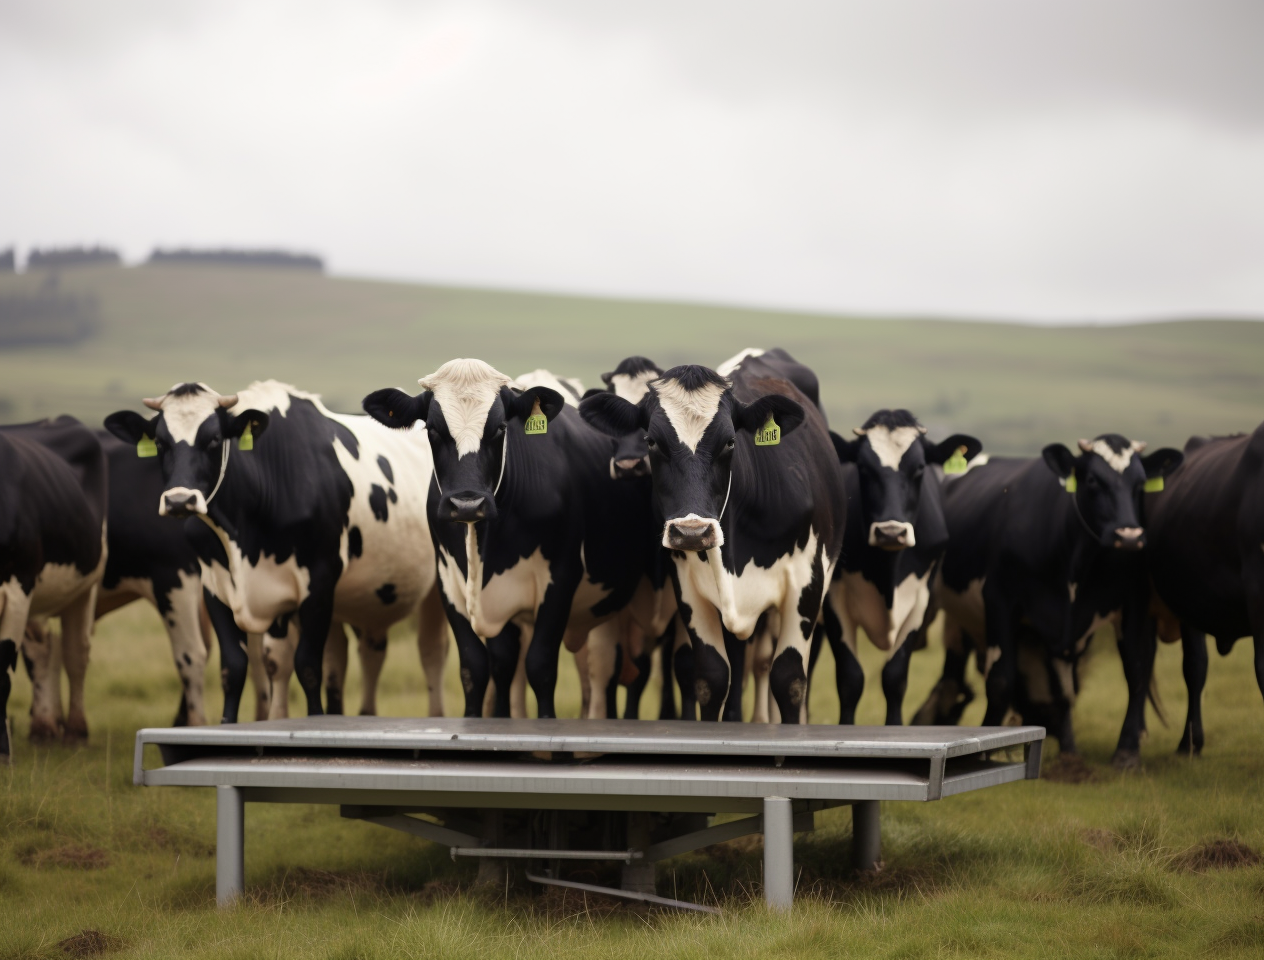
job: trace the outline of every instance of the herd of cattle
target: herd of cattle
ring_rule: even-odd
[[[626,359],[592,391],[542,370],[513,380],[480,360],[454,359],[420,381],[420,395],[384,388],[364,398],[365,417],[330,413],[316,396],[270,380],[228,396],[189,382],[144,403],[156,414],[114,413],[97,434],[70,417],[0,428],[0,708],[6,710],[19,649],[32,683],[31,738],[86,738],[84,684],[93,619],[141,597],[160,611],[184,691],[176,723],[206,723],[202,682],[213,630],[219,644],[226,722],[236,722],[248,672],[255,682],[257,718],[286,716],[289,677],[296,675],[311,714],[342,712],[350,626],[365,674],[361,712],[372,714],[390,626],[414,616],[432,716],[444,713],[442,677],[452,629],[468,715],[525,716],[529,682],[541,717],[552,717],[561,645],[577,655],[587,716],[615,716],[616,684],[628,684],[627,715],[636,718],[655,650],[662,655],[662,716],[675,716],[677,683],[684,718],[740,720],[743,684],[754,683],[754,721],[807,722],[808,682],[823,642],[832,648],[843,724],[852,723],[865,680],[858,658],[859,630],[889,656],[881,675],[888,723],[901,724],[910,658],[940,610],[944,615],[944,673],[913,722],[955,724],[974,695],[965,678],[971,655],[986,679],[986,724],[1001,723],[1010,711],[1045,727],[1071,752],[1078,663],[1098,626],[1114,624],[1129,692],[1115,762],[1137,762],[1157,641],[1182,641],[1190,707],[1180,750],[1201,751],[1207,632],[1224,654],[1238,636],[1254,636],[1256,677],[1264,690],[1264,499],[1253,495],[1264,468],[1264,430],[1144,454],[1145,444],[1114,434],[1046,447],[1038,459],[991,458],[966,434],[933,442],[908,410],[878,410],[847,439],[828,429],[815,374],[781,350],[746,350],[715,369],[689,365],[664,371],[643,356]],[[61,667],[69,677],[70,704],[62,713]],[[11,754],[8,726],[0,729],[0,759]],[[45,627],[48,616],[60,616],[60,637]]]

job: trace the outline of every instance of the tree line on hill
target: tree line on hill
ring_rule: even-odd
[[[152,251],[145,264],[202,265],[294,269],[318,272],[324,272],[324,261],[318,255],[275,249],[208,248],[158,248]],[[28,270],[53,270],[86,266],[121,266],[123,261],[118,249],[97,245],[30,249],[24,266]],[[18,265],[16,250],[11,247],[0,251],[0,273],[15,273]]]
[[[0,348],[21,346],[76,343],[90,338],[99,330],[100,312],[96,298],[64,293],[59,289],[58,273],[50,273],[35,293],[21,291],[0,295]]]

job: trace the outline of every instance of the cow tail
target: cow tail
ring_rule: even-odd
[[[1160,722],[1163,727],[1167,728],[1169,725],[1165,709],[1159,691],[1155,672],[1152,670],[1147,694],[1147,698]]]

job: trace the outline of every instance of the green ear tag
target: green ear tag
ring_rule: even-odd
[[[155,440],[147,436],[142,435],[141,439],[137,442],[137,456],[141,458],[157,457],[157,449]]]
[[[953,474],[962,474],[966,472],[968,467],[968,463],[964,456],[965,447],[960,447],[943,463],[943,471],[946,475]]]
[[[530,435],[538,435],[547,433],[548,423],[547,417],[541,412],[538,399],[534,405],[532,413],[525,421],[525,434]]]
[[[1067,493],[1075,493],[1077,490],[1077,483],[1075,475],[1073,473],[1065,479],[1065,487]]]
[[[1160,492],[1164,490],[1164,478],[1161,476],[1149,478],[1145,481],[1144,488],[1144,492],[1150,493],[1153,492]]]
[[[779,445],[781,441],[781,432],[771,413],[764,426],[755,433],[755,444],[758,446]]]
[[[252,425],[248,424],[242,434],[239,436],[237,444],[239,450],[244,451],[249,451],[253,449],[253,436],[251,426]]]

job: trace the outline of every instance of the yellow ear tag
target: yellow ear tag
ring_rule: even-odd
[[[547,433],[548,423],[547,417],[541,412],[539,401],[536,399],[532,413],[525,421],[525,434],[530,435],[538,435]]]
[[[155,440],[149,437],[143,435],[136,445],[137,455],[140,458],[148,458],[157,456],[157,449]]]
[[[1065,479],[1065,487],[1067,493],[1075,493],[1077,490],[1077,483],[1075,475],[1073,473]]]
[[[244,451],[251,451],[253,448],[253,436],[251,426],[252,425],[248,424],[242,434],[239,436],[237,444],[239,450]]]
[[[968,467],[968,463],[964,456],[965,447],[960,447],[943,463],[943,471],[946,475],[953,474],[962,474],[966,472]]]
[[[1144,488],[1144,492],[1150,493],[1153,492],[1160,492],[1164,490],[1164,478],[1161,476],[1149,478],[1145,481]]]
[[[781,432],[771,413],[764,426],[755,433],[755,444],[758,446],[779,445],[781,441]]]

